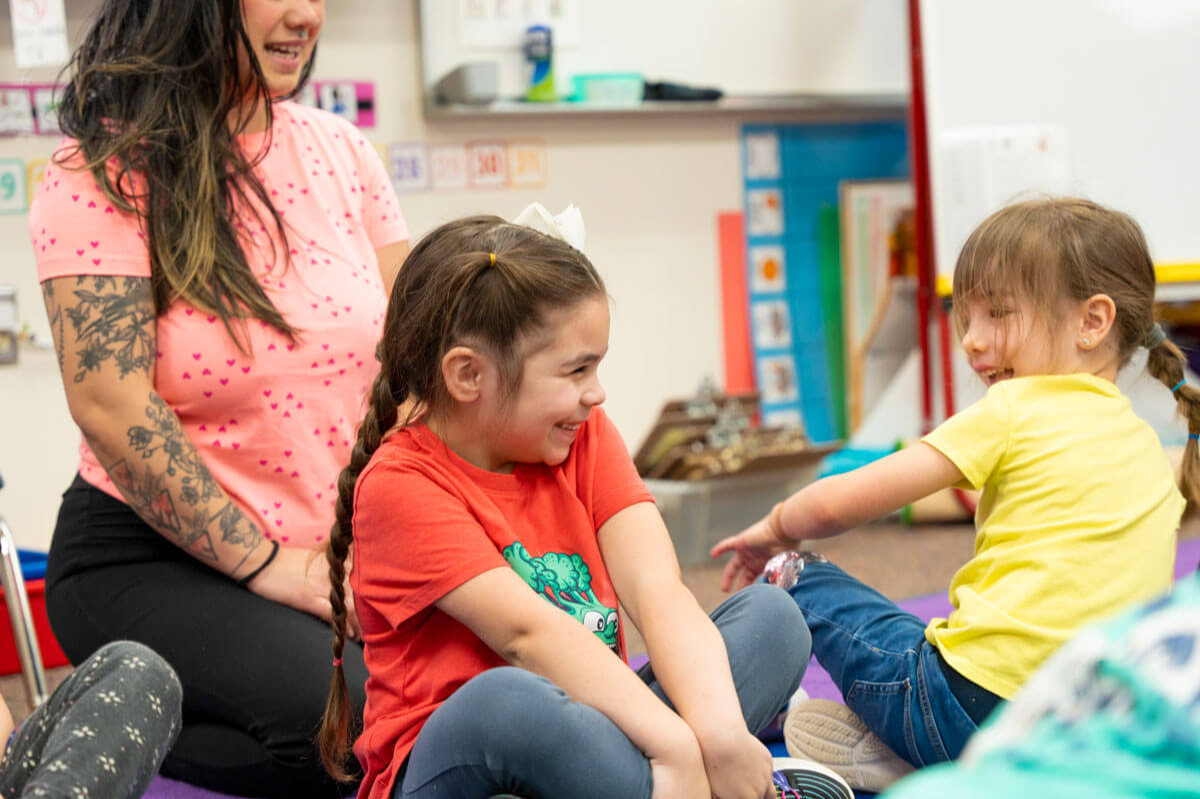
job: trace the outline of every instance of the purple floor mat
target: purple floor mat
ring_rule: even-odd
[[[146,799],[226,799],[226,795],[205,790],[180,782],[158,776],[151,784],[145,795]],[[813,658],[801,684],[812,698],[824,698],[842,702],[842,695],[826,671]],[[897,604],[925,620],[938,616],[945,616],[950,612],[951,606],[945,592],[903,600]],[[1195,572],[1200,558],[1200,539],[1191,539],[1180,543],[1176,566],[1176,578]],[[630,659],[631,665],[638,668],[648,660],[643,654]]]

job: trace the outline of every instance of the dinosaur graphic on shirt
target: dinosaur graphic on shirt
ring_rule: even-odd
[[[610,647],[616,647],[619,623],[616,609],[607,607],[597,599],[591,588],[591,574],[587,564],[580,555],[550,552],[540,556],[532,556],[518,540],[503,550],[502,554],[514,571],[542,597],[580,621]]]

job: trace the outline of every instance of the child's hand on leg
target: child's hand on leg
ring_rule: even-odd
[[[714,799],[758,799],[773,794],[772,787],[773,764],[770,752],[760,740],[744,728],[719,737],[707,737],[702,744],[705,769]]]

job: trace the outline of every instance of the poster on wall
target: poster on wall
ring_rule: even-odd
[[[34,113],[38,135],[61,135],[58,119],[58,95],[63,87],[52,85],[40,85],[32,87]]]
[[[553,42],[555,47],[573,47],[579,44],[580,38],[579,0],[458,0],[458,27],[460,44],[465,48],[482,49],[508,48],[520,45],[526,28],[535,25],[549,26],[553,33]]]
[[[778,180],[781,175],[781,167],[779,143],[779,136],[770,130],[756,133],[749,133],[745,135],[745,178],[752,180]]]
[[[751,263],[751,290],[756,294],[768,293],[772,294],[785,292],[787,287],[784,248],[777,245],[751,246],[749,250]]]
[[[27,86],[13,85],[0,85],[0,134],[33,134],[35,130],[32,96]]]
[[[758,378],[764,404],[786,404],[795,402],[800,398],[794,359],[791,355],[776,355],[758,358]]]
[[[784,229],[784,219],[782,191],[777,188],[750,190],[746,192],[748,209],[747,234],[751,236],[781,236]]]
[[[10,0],[14,55],[17,67],[24,68],[43,66],[61,66],[67,63],[69,53],[64,4],[64,0]]]
[[[341,80],[312,80],[307,83],[295,97],[295,102],[304,106],[318,108],[334,113],[361,128],[371,128],[375,126],[375,82],[367,81]]]

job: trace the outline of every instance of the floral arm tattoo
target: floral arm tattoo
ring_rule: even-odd
[[[129,416],[115,423],[115,430],[84,430],[89,445],[106,466],[108,474],[132,508],[148,524],[191,555],[232,576],[245,568],[251,554],[264,542],[263,533],[228,496],[212,476],[169,404],[153,389],[143,395],[138,387],[130,386],[138,400],[111,410],[113,416],[128,408]],[[124,381],[127,377],[152,383],[157,354],[156,316],[148,278],[86,276],[48,280],[41,284],[67,393],[86,390],[88,382],[108,383]]]

